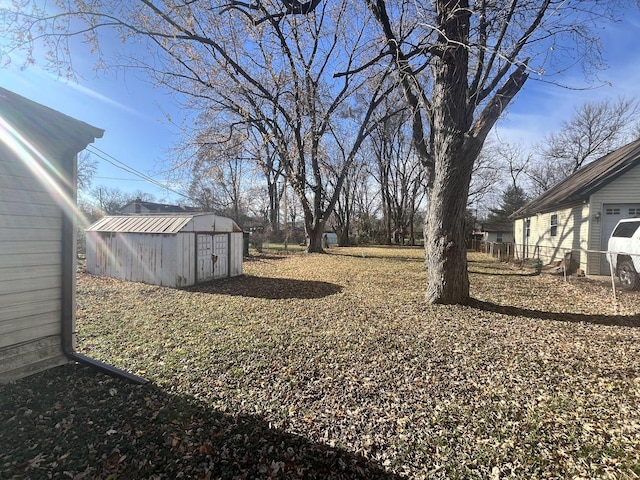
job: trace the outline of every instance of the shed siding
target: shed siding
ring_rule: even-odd
[[[529,217],[530,223],[530,236],[525,243],[524,228],[527,218],[516,220],[514,228],[515,240],[517,245],[516,254],[521,258],[540,258],[545,263],[562,260],[566,251],[571,251],[574,259],[582,269],[586,269],[586,258],[585,251],[588,245],[587,236],[588,232],[589,206],[583,204],[568,208]],[[557,214],[557,232],[555,236],[551,236],[551,216]],[[527,244],[523,256],[523,243]]]
[[[178,233],[176,240],[176,286],[190,286],[196,284],[195,270],[196,272],[195,257],[195,236],[191,233]]]
[[[640,203],[640,166],[637,166],[591,195],[590,200],[591,212],[594,219],[591,223],[589,234],[589,250],[602,251],[606,250],[606,245],[602,245],[601,234],[601,221],[597,220],[603,215],[603,204],[617,204]],[[600,255],[596,253],[589,255],[588,265],[586,270],[588,274],[608,274],[608,272],[600,272]]]
[[[61,329],[62,227],[62,213],[52,197],[26,166],[4,147],[0,148],[0,250],[0,381],[7,381],[62,364],[67,361],[62,352],[60,340]]]
[[[176,250],[177,240],[174,234],[164,234],[118,233],[89,232],[88,238],[89,242],[87,253],[87,271],[94,274],[108,276],[124,280],[167,286],[176,286],[177,259]]]
[[[243,233],[241,232],[234,232],[230,234],[230,250],[231,248],[230,257],[231,261],[229,267],[229,276],[235,276],[242,275],[243,271],[244,238]]]
[[[235,223],[232,219],[215,215],[198,215],[193,217],[193,222],[186,226],[183,231],[213,232],[216,233],[229,232],[233,231]]]

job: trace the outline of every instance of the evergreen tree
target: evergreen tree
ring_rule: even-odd
[[[505,190],[502,195],[500,207],[490,209],[490,213],[488,217],[488,222],[503,223],[511,223],[509,216],[523,206],[528,200],[526,193],[522,188],[516,185],[512,185]]]

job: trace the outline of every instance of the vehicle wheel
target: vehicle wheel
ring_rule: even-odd
[[[638,290],[640,286],[640,278],[635,270],[633,263],[629,260],[624,260],[619,263],[618,270],[618,274],[621,284],[622,288],[626,290]]]

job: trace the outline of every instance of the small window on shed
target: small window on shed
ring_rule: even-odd
[[[502,232],[498,232],[496,235],[496,240],[498,243],[502,243],[503,241],[503,234]]]
[[[631,238],[634,234],[640,225],[640,221],[635,221],[631,222],[625,222],[621,223],[617,226],[612,234],[612,237]]]
[[[553,237],[557,236],[558,219],[558,215],[556,214],[552,214],[550,218],[550,235]]]

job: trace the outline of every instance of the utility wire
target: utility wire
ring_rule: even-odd
[[[147,182],[147,180],[138,178],[132,178],[114,177],[96,176],[91,177],[94,179],[107,180],[130,181],[135,182]]]
[[[125,171],[133,175],[138,177],[147,182],[155,185],[168,191],[192,201],[193,201],[193,198],[171,188],[159,181],[135,169],[93,145],[89,145],[87,149],[90,153],[103,160],[115,167]]]

